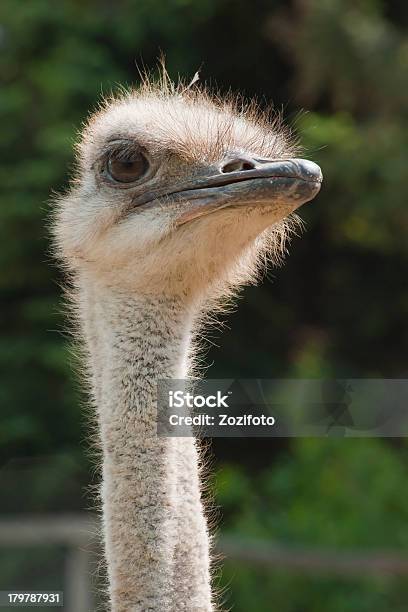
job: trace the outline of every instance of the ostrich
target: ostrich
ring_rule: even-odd
[[[58,255],[68,272],[72,296],[86,350],[91,396],[95,408],[102,456],[102,522],[111,609],[115,612],[210,612],[215,606],[211,585],[211,539],[202,503],[199,452],[194,437],[158,437],[156,429],[156,384],[159,379],[188,377],[194,358],[192,346],[199,327],[223,299],[231,297],[239,286],[254,281],[267,256],[282,251],[291,213],[318,193],[322,178],[318,165],[295,157],[290,135],[277,120],[271,122],[252,104],[245,107],[239,102],[212,97],[201,87],[174,86],[165,79],[156,85],[145,82],[139,90],[123,93],[104,102],[85,127],[78,148],[78,171],[69,193],[57,199],[53,227]]]

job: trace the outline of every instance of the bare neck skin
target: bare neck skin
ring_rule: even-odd
[[[156,436],[156,381],[161,378],[184,378],[188,371],[188,354],[193,316],[179,298],[160,295],[153,297],[121,293],[82,279],[79,303],[88,352],[94,399],[98,416],[103,459],[103,483],[101,492],[104,521],[103,527],[109,575],[111,605],[114,612],[146,611],[175,612],[207,612],[212,611],[209,560],[209,538],[200,495],[197,452],[194,438],[165,438]]]

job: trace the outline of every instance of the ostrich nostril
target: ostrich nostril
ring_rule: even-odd
[[[256,166],[255,163],[249,160],[245,159],[238,158],[228,162],[221,167],[221,172],[228,173],[238,171],[254,170]]]

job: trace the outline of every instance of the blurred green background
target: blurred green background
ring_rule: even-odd
[[[294,240],[285,267],[271,271],[260,287],[246,289],[237,311],[228,318],[228,327],[208,354],[209,376],[216,378],[319,377],[407,377],[408,331],[408,182],[407,178],[408,116],[408,4],[403,0],[166,0],[2,0],[0,7],[1,132],[0,279],[1,302],[0,379],[1,514],[8,515],[87,510],[93,504],[87,485],[98,482],[86,440],[85,400],[74,374],[61,302],[61,276],[50,256],[46,222],[50,192],[65,188],[73,158],[72,147],[77,129],[101,96],[120,84],[138,84],[137,64],[153,68],[162,49],[171,76],[191,77],[198,68],[203,81],[275,104],[298,133],[309,157],[321,164],[326,179],[320,197],[300,211],[308,229],[304,236]],[[408,551],[407,443],[403,439],[217,440],[213,445],[216,503],[221,506],[220,533],[257,538],[289,547]],[[408,609],[408,581],[393,576],[367,577],[357,572],[351,577],[269,570],[227,560],[219,577],[226,607],[238,612],[402,612]],[[0,589],[60,585],[60,560],[50,563],[46,550],[36,554],[35,572],[29,557],[0,551]]]

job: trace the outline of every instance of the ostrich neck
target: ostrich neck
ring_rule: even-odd
[[[168,612],[185,611],[208,612],[212,609],[209,572],[208,534],[200,494],[197,451],[193,438],[163,438],[156,435],[156,385],[159,378],[183,378],[187,375],[192,318],[187,307],[178,297],[161,295],[152,297],[116,292],[85,282],[81,291],[79,303],[88,350],[94,400],[98,417],[103,460],[101,497],[103,509],[103,524],[111,603],[113,612],[148,611]]]

